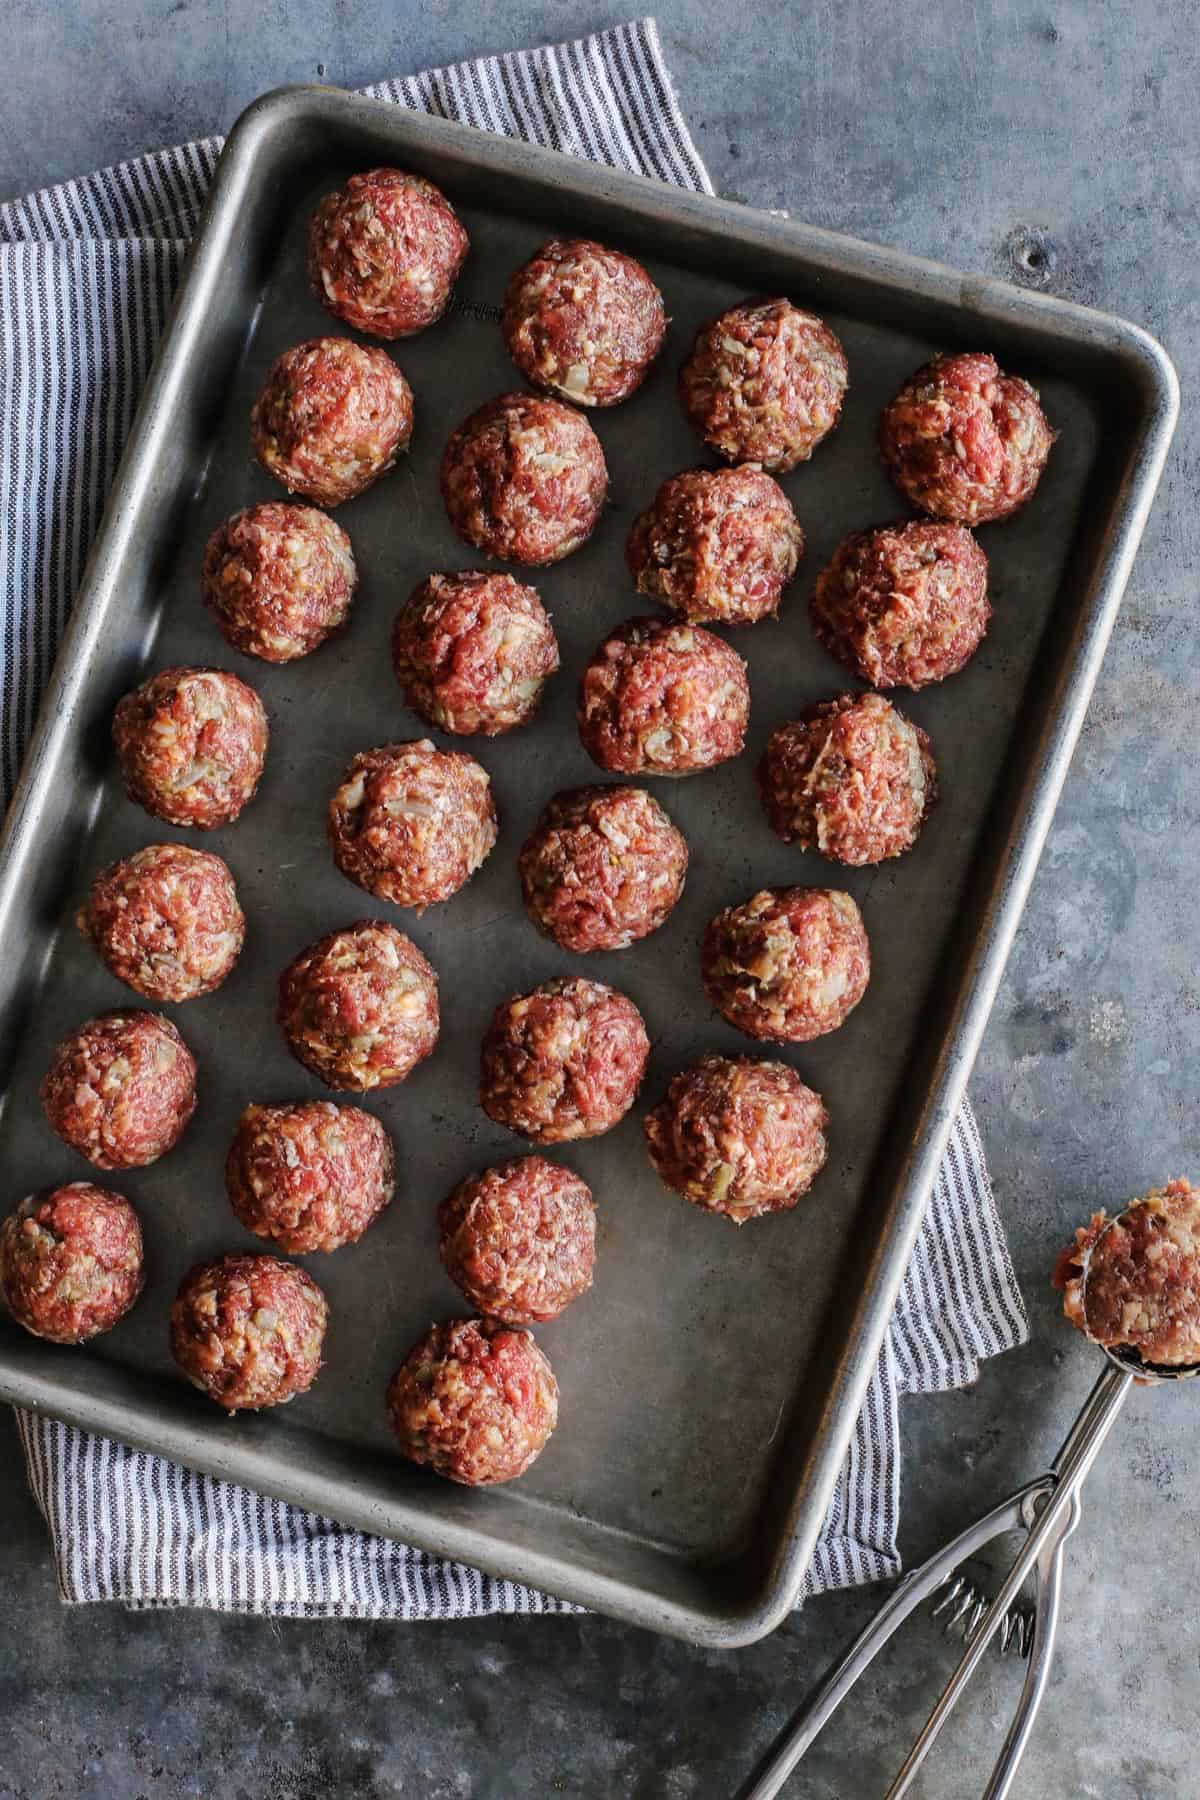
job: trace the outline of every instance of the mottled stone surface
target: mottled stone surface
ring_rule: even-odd
[[[1034,1325],[1034,1344],[986,1371],[976,1390],[908,1405],[905,1550],[918,1557],[1051,1454],[1091,1381],[1095,1360],[1058,1326],[1044,1276],[1056,1244],[1093,1205],[1200,1166],[1194,1122],[1200,1031],[1193,883],[1200,872],[1193,721],[1200,675],[1195,629],[1197,417],[1186,401],[1199,367],[1200,265],[1195,252],[1200,63],[1193,10],[1181,0],[895,6],[879,1],[714,9],[702,0],[661,0],[659,20],[682,99],[720,192],[1127,314],[1163,338],[1184,378],[1185,417],[972,1088]],[[730,1657],[695,1652],[598,1619],[369,1627],[61,1610],[9,1421],[0,1480],[0,1797],[223,1796],[261,1800],[319,1797],[724,1796],[877,1595],[838,1596],[813,1605],[768,1641]],[[5,38],[21,55],[0,110],[0,197],[229,122],[259,89],[312,77],[345,83],[596,28],[613,17],[602,5],[496,0],[485,15],[442,0],[270,0],[250,13],[226,0],[9,0]],[[1123,1800],[1193,1797],[1200,1665],[1196,1394],[1136,1395],[1106,1454],[1070,1555],[1061,1657],[1017,1794]],[[813,1753],[789,1791],[819,1800],[866,1800],[883,1790],[950,1660],[932,1625],[917,1622]],[[959,1800],[979,1792],[1020,1681],[1016,1666],[990,1659],[919,1794]]]

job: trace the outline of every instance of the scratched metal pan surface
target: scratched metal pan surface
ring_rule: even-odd
[[[149,669],[191,661],[233,668],[261,691],[273,733],[261,794],[236,824],[202,839],[232,864],[250,923],[243,960],[220,992],[172,1011],[200,1064],[201,1108],[180,1146],[154,1166],[115,1179],[145,1220],[149,1282],[136,1310],[88,1350],[54,1349],[0,1323],[0,1395],[338,1517],[693,1642],[732,1647],[771,1630],[794,1603],[1005,960],[1158,478],[1176,414],[1175,377],[1156,343],[1122,322],[871,246],[323,88],[269,94],[242,117],[226,148],[178,302],[139,413],[5,832],[0,888],[3,1200],[90,1172],[42,1120],[36,1089],[53,1043],[78,1021],[130,998],[85,947],[71,921],[93,870],[145,843],[184,836],[151,821],[119,792],[108,735],[113,703]],[[515,852],[550,792],[594,777],[573,725],[576,677],[595,644],[625,617],[651,610],[631,592],[622,550],[630,520],[664,477],[701,460],[675,398],[675,372],[701,319],[754,292],[785,292],[828,318],[847,346],[852,380],[843,423],[810,463],[782,479],[808,536],[807,554],[779,621],[731,634],[751,667],[752,723],[745,754],[715,772],[653,786],[692,846],[687,894],[665,930],[628,951],[573,960],[537,934],[519,906]],[[612,503],[592,543],[537,580],[560,637],[564,666],[530,728],[470,745],[492,773],[503,823],[497,849],[463,893],[417,919],[371,902],[333,869],[323,833],[326,799],[356,749],[422,734],[389,673],[388,634],[397,605],[426,573],[477,562],[452,533],[437,495],[438,459],[450,429],[485,398],[518,385],[495,320],[507,275],[547,234],[587,232],[646,259],[673,321],[661,362],[635,399],[594,419],[612,470]],[[806,604],[815,576],[843,534],[898,515],[873,444],[880,406],[934,347],[986,347],[1037,385],[1060,437],[1035,500],[1012,522],[984,528],[996,619],[965,673],[901,703],[935,741],[942,796],[915,854],[877,870],[838,871],[775,840],[758,810],[751,770],[771,729],[848,682],[811,636]],[[568,970],[610,981],[637,1001],[654,1042],[641,1102],[615,1132],[561,1153],[595,1188],[601,1217],[595,1289],[539,1335],[561,1382],[560,1428],[526,1478],[473,1493],[439,1481],[395,1454],[382,1401],[388,1374],[430,1321],[466,1310],[437,1262],[435,1204],[461,1175],[523,1148],[477,1105],[478,1042],[500,998]],[[399,1149],[396,1202],[360,1245],[306,1261],[332,1302],[327,1365],[310,1392],[279,1413],[227,1419],[180,1379],[167,1354],[166,1311],[181,1273],[194,1259],[253,1245],[223,1197],[222,1158],[242,1106],[323,1092],[286,1053],[273,1016],[277,973],[311,938],[373,912],[397,919],[440,970],[444,1028],[437,1052],[403,1085],[367,1098]],[[248,454],[247,412],[269,361],[288,344],[331,327],[303,278],[304,226],[316,198],[350,170],[396,162],[439,182],[465,216],[473,246],[451,315],[394,352],[416,391],[416,437],[404,466],[336,514],[352,535],[364,579],[347,635],[294,666],[271,669],[228,650],[197,599],[202,543],[226,513],[277,492]],[[832,1119],[830,1165],[797,1211],[736,1230],[668,1193],[648,1168],[639,1121],[674,1072],[704,1051],[752,1048],[708,1009],[698,978],[698,939],[712,913],[765,885],[832,881],[861,901],[875,952],[870,991],[842,1031],[783,1054],[826,1099]]]

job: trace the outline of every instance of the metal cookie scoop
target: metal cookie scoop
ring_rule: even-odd
[[[982,1800],[1006,1800],[1032,1729],[1048,1680],[1058,1621],[1065,1543],[1079,1521],[1081,1488],[1132,1386],[1187,1379],[1200,1374],[1200,1364],[1163,1365],[1146,1362],[1131,1348],[1099,1345],[1110,1366],[1101,1374],[1047,1473],[1019,1489],[903,1579],[831,1673],[811,1702],[793,1719],[739,1795],[737,1800],[767,1800],[778,1794],[817,1734],[903,1621],[952,1577],[959,1566],[992,1540],[1019,1526],[1027,1530],[1027,1539],[994,1600],[971,1630],[961,1660],[884,1799],[895,1800],[908,1793],[924,1760],[994,1636],[1006,1628],[1023,1582],[1032,1569],[1036,1574],[1037,1599],[1027,1671],[1015,1715]]]

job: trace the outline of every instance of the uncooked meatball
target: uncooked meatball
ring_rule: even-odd
[[[92,883],[86,907],[77,916],[78,929],[91,940],[110,973],[142,996],[163,1003],[177,1003],[211,992],[223,983],[236,963],[244,941],[245,922],[230,869],[219,856],[180,844],[150,845],[99,873]]]
[[[543,1449],[558,1421],[558,1387],[548,1360],[529,1333],[488,1319],[460,1319],[434,1325],[409,1353],[389,1384],[387,1399],[392,1426],[404,1456],[459,1484],[477,1486],[506,1482],[523,1475]]]
[[[115,1011],[84,1022],[57,1046],[40,1089],[41,1104],[50,1126],[62,1140],[102,1170],[148,1166],[172,1148],[182,1134],[196,1107],[196,1065],[189,1049],[170,1019],[144,1011]]]
[[[266,502],[239,511],[215,529],[208,541],[201,570],[202,601],[213,613],[224,638],[233,648],[271,663],[283,664],[304,656],[345,627],[357,582],[357,571],[349,537],[340,526],[319,509],[288,502]]]
[[[802,1082],[792,1069],[782,1062],[708,1055],[673,1079],[662,1102],[647,1116],[644,1127],[651,1160],[663,1183],[702,1209],[723,1215],[739,1225],[752,1218],[792,1208],[808,1190],[825,1163],[827,1113],[820,1096]]]
[[[289,1254],[328,1252],[358,1240],[389,1203],[395,1186],[395,1158],[391,1140],[380,1122],[360,1108],[321,1100],[289,1104],[248,1106],[241,1115],[225,1166],[226,1189],[234,1212],[247,1230],[271,1240]]]
[[[354,329],[393,341],[421,331],[441,317],[470,246],[468,236],[452,206],[438,188],[421,176],[386,167],[354,175],[320,202],[309,225],[308,274],[315,297],[337,318]]]
[[[391,903],[420,911],[455,894],[482,864],[497,840],[497,814],[487,771],[466,752],[437,750],[431,741],[424,739],[363,751],[355,757],[329,804],[328,831],[334,859],[342,873],[368,892]]]
[[[838,421],[848,384],[848,365],[839,339],[818,317],[799,309],[786,299],[748,300],[717,316],[699,331],[692,353],[680,372],[680,392],[685,411],[698,435],[728,463],[755,463],[770,472],[786,472],[806,460]]]
[[[865,994],[870,972],[869,944],[859,909],[849,894],[835,890],[793,887],[761,891],[740,905],[727,908],[712,920],[704,936],[701,955],[702,978],[710,1001],[732,1025],[752,1038],[803,1043],[837,1029]]]
[[[123,1196],[81,1181],[29,1195],[0,1225],[0,1293],[17,1323],[35,1336],[60,1344],[79,1344],[111,1329],[135,1303],[143,1285],[143,1245],[139,1220],[130,1202]]]
[[[902,854],[913,846],[936,796],[936,771],[929,737],[877,693],[846,693],[806,709],[800,718],[774,731],[756,773],[767,821],[780,838],[847,865],[875,864]]]
[[[641,1013],[628,998],[604,984],[579,978],[558,978],[498,1006],[483,1042],[481,1065],[481,1104],[493,1121],[538,1143],[548,1144],[598,1136],[616,1125],[633,1104],[644,1073],[650,1045]]]
[[[588,1185],[568,1168],[532,1154],[468,1177],[442,1202],[439,1210],[440,1254],[445,1270],[477,1311],[510,1325],[528,1325],[553,1319],[591,1286],[595,1256],[595,1204]]]
[[[1177,1178],[1133,1201],[1113,1220],[1099,1210],[1059,1257],[1052,1280],[1064,1294],[1064,1315],[1094,1342],[1105,1347],[1130,1350],[1147,1363],[1173,1367],[1200,1364],[1200,1193],[1185,1179]]]
[[[121,699],[114,714],[113,735],[127,795],[155,818],[177,826],[208,830],[233,822],[254,796],[262,773],[268,739],[267,714],[256,692],[237,676],[213,668],[175,667],[157,673]]]
[[[578,549],[592,535],[607,495],[608,475],[602,447],[592,428],[578,411],[556,400],[524,393],[503,395],[478,409],[450,437],[441,464],[441,491],[451,524],[461,538],[487,555],[534,566],[554,563]]]
[[[405,376],[383,350],[333,336],[309,340],[283,353],[271,367],[251,416],[251,445],[263,469],[287,489],[323,506],[334,507],[362,493],[392,466],[409,444],[413,427],[413,396]]]
[[[912,375],[885,410],[880,425],[880,448],[894,483],[915,507],[936,518],[970,526],[1010,516],[1028,501],[1037,486],[1055,438],[1030,383],[1002,373],[991,354],[965,353],[938,357]]]
[[[710,768],[741,753],[749,718],[750,695],[745,662],[724,641],[700,627],[651,619],[634,619],[619,627],[598,649],[582,674],[577,718],[584,749],[601,768],[617,773],[679,776]]]
[[[292,1054],[331,1088],[361,1092],[402,1082],[435,1047],[439,1031],[438,977],[414,942],[392,925],[369,919],[323,937],[300,954],[280,976],[279,1020]]]
[[[268,1254],[229,1254],[215,1261],[194,1266],[184,1277],[170,1311],[170,1340],[173,1356],[188,1380],[231,1414],[241,1410],[258,1410],[286,1402],[311,1387],[319,1369],[328,1316],[327,1302],[321,1289],[302,1268]]]
[[[772,477],[759,469],[745,467],[719,470],[692,469],[665,481],[658,490],[651,506],[635,520],[626,547],[627,562],[636,587],[683,620],[693,623],[750,624],[777,613],[784,588],[793,579],[805,542],[788,497]]]
[[[408,704],[423,718],[441,730],[460,735],[497,735],[522,725],[537,712],[546,679],[559,668],[559,650],[551,623],[535,590],[505,574],[475,571],[431,576],[415,590],[396,618],[392,639],[393,667]]]
[[[966,665],[985,635],[992,612],[987,593],[987,559],[969,531],[960,526],[916,521],[853,534],[842,541],[817,583],[810,605],[814,633],[826,650],[861,679],[877,687],[921,688],[956,673]]]
[[[643,266],[631,257],[586,239],[557,239],[546,243],[510,280],[505,299],[502,328],[507,349],[522,376],[532,385],[584,406],[612,406],[626,399],[640,386],[661,349],[667,322],[662,296]]]
[[[525,906],[534,922],[564,949],[577,954],[624,948],[657,930],[666,920],[682,894],[688,865],[687,842],[657,801],[645,790],[628,786],[600,785],[565,791],[553,797],[520,851],[519,868]]]

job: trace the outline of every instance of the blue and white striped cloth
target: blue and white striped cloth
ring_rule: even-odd
[[[10,795],[55,651],[221,145],[213,138],[130,162],[0,206],[0,707],[0,779]],[[558,1600],[366,1534],[38,1415],[17,1413],[31,1484],[51,1533],[63,1599],[312,1616],[435,1618],[574,1610]],[[1025,1340],[1025,1318],[972,1113],[963,1107],[806,1585],[809,1594],[896,1574],[900,1498],[899,1405],[901,1395],[953,1388],[974,1380],[979,1361]],[[371,95],[697,190],[713,191],[672,91],[654,21],[646,18],[570,44],[467,63],[377,85]]]

